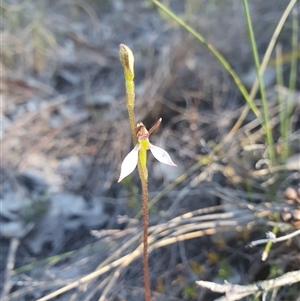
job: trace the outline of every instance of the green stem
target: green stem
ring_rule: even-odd
[[[260,67],[260,65],[258,53],[251,19],[248,6],[248,2],[247,0],[243,0],[244,7],[247,24],[252,50],[252,52],[256,69],[262,101],[263,111],[263,123],[266,134],[267,141],[269,148],[269,152],[268,150],[270,160],[272,164],[273,167],[275,163],[275,152],[272,131],[269,120],[268,103],[267,105],[266,93],[262,76],[261,72],[259,71]]]
[[[291,15],[293,15],[292,32],[292,46],[291,65],[289,83],[289,95],[287,100],[287,104],[285,113],[285,126],[284,141],[283,154],[285,160],[289,157],[290,153],[290,147],[288,139],[291,133],[291,119],[293,107],[293,100],[296,82],[297,70],[297,59],[298,37],[298,30],[299,32],[298,23],[298,17],[296,12]]]
[[[285,105],[283,96],[281,90],[279,89],[278,93],[279,109],[280,129],[280,136],[282,137],[283,141],[283,146],[285,143],[284,139],[285,135]],[[281,45],[277,45],[276,50],[276,69],[277,85],[281,86],[282,88],[283,84],[283,72],[282,63],[283,65],[282,58],[282,49]],[[286,159],[284,151],[282,151],[281,154],[281,163],[284,163]]]
[[[148,255],[148,173],[146,164],[147,162],[147,155],[146,150],[139,150],[138,168],[139,176],[141,180],[142,190],[142,198],[143,220],[143,269],[144,279],[145,297],[145,301],[151,301],[150,282],[149,278]],[[131,50],[125,45],[121,44],[120,47],[120,58],[124,71],[125,84],[126,94],[126,104],[128,112],[131,131],[134,144],[135,145],[138,143],[135,131],[136,124],[135,120],[134,109],[135,98],[134,85],[134,58]]]
[[[128,106],[127,104],[127,107],[129,118],[130,127],[133,141],[134,145],[134,146],[138,143],[137,138],[135,134],[135,131],[134,131],[136,123],[135,122],[134,110],[134,106]]]
[[[271,241],[268,241],[266,245],[262,254],[262,261],[266,261],[266,260],[268,257],[270,251],[273,244]],[[278,226],[274,226],[272,230],[272,233],[276,236],[279,230]]]

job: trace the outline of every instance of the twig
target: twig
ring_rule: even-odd
[[[264,244],[270,241],[270,242],[275,243],[283,241],[298,235],[300,234],[300,229],[297,230],[291,233],[284,236],[283,236],[276,238],[276,236],[271,232],[267,232],[266,235],[267,238],[266,239],[262,239],[254,241],[253,241],[247,246],[252,247],[262,244]]]
[[[248,285],[236,285],[228,283],[221,284],[217,284],[213,282],[203,281],[196,281],[196,285],[197,284],[202,287],[207,288],[214,292],[220,293],[224,293],[226,295],[214,300],[217,301],[232,301],[239,300],[244,297],[251,295],[258,292],[266,292],[281,286],[290,285],[296,283],[300,281],[300,270],[296,270],[298,271],[289,272],[281,276],[276,278],[263,281]]]
[[[19,243],[19,239],[17,238],[13,238],[10,240],[10,244],[8,252],[7,262],[4,279],[3,290],[2,290],[0,298],[1,300],[8,294],[10,290],[12,285],[11,280],[11,271],[13,270],[15,262],[15,257],[18,247]]]

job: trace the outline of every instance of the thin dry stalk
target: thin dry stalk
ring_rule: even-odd
[[[12,286],[11,277],[11,273],[14,267],[16,254],[20,241],[16,238],[12,238],[10,242],[10,246],[9,246],[7,262],[4,279],[3,288],[2,293],[1,291],[0,299],[4,298],[9,292]]]
[[[168,222],[155,226],[149,228],[149,236],[148,241],[149,243],[148,254],[159,248],[167,246],[174,243],[213,234],[235,230],[238,231],[242,231],[247,224],[248,226],[256,224],[251,210],[238,212],[230,215],[216,214],[210,214],[200,217],[194,216],[194,215],[217,210],[219,206],[216,208],[209,208],[198,210],[194,212],[187,213],[172,220],[172,224]],[[39,301],[44,301],[49,300],[78,286],[88,282],[118,267],[116,274],[115,272],[112,283],[111,284],[115,283],[124,268],[128,266],[135,260],[142,256],[143,252],[142,251],[143,245],[139,245],[132,251],[132,243],[131,243],[128,250],[124,250],[128,254],[87,275],[38,300]],[[137,232],[129,232],[129,235],[134,235],[129,239],[132,241],[138,242],[140,238],[139,231],[138,232],[139,226],[137,225]],[[112,289],[115,289],[112,284],[110,292],[106,290],[106,295],[110,293]],[[183,222],[187,224],[183,230]],[[219,209],[225,209],[221,205]],[[129,237],[125,239],[128,241]]]
[[[291,285],[300,281],[300,270],[296,271],[290,272],[276,278],[263,281],[254,284],[246,285],[234,285],[229,283],[221,284],[217,284],[213,282],[203,281],[198,281],[196,282],[199,286],[210,289],[211,291],[219,293],[225,293],[225,296],[215,299],[215,301],[231,301],[240,300],[245,297],[252,295],[255,293],[261,292],[265,293],[271,290],[282,286]]]

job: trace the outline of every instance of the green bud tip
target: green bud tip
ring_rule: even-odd
[[[121,62],[126,73],[129,72],[133,77],[134,73],[134,57],[132,52],[130,48],[127,46],[123,44],[120,44],[120,49],[119,53]]]

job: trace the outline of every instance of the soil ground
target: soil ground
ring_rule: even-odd
[[[274,246],[266,262],[260,261],[264,245],[253,249],[245,247],[253,240],[263,238],[280,217],[280,235],[300,226],[299,190],[299,101],[300,77],[296,77],[293,95],[292,133],[289,138],[292,151],[284,168],[272,173],[268,172],[265,138],[253,113],[249,113],[238,130],[216,151],[216,147],[230,131],[242,113],[245,103],[232,79],[209,51],[154,6],[150,1],[120,0],[84,1],[3,1],[1,60],[2,133],[1,144],[1,236],[0,261],[2,300],[38,300],[80,279],[72,288],[54,296],[54,300],[144,300],[140,246],[142,233],[140,184],[137,171],[118,184],[121,162],[133,146],[127,116],[123,72],[119,57],[119,44],[124,43],[132,49],[135,57],[136,119],[150,128],[160,117],[164,121],[151,137],[151,142],[167,150],[178,167],[174,169],[159,163],[149,153],[149,254],[150,282],[154,300],[214,300],[221,295],[196,286],[196,280],[245,284],[278,276],[300,268],[299,243],[297,238]],[[204,1],[170,1],[170,7],[197,30],[221,52],[241,78],[246,87],[250,89],[254,79],[254,68],[242,4],[238,1]],[[289,1],[256,1],[249,2],[260,57],[264,54],[274,30]],[[288,98],[289,60],[283,64],[283,86],[277,83],[273,57],[264,77],[277,150],[280,155],[279,112],[278,95]],[[273,291],[273,300],[299,300],[299,284]],[[279,38],[283,53],[291,53],[292,18],[288,18]],[[295,189],[296,196],[288,197],[286,188]],[[261,110],[260,94],[256,94],[256,103]]]

